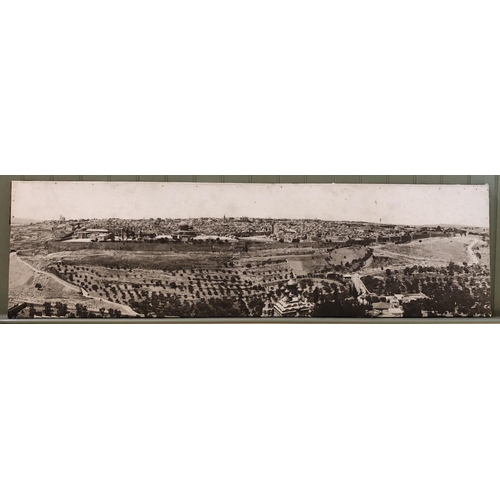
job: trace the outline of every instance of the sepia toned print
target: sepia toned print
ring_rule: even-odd
[[[478,317],[491,316],[489,208],[488,186],[361,185],[303,184],[290,185],[242,184],[41,182],[13,182],[12,195],[9,288],[9,318],[216,318],[239,317],[290,318],[352,317],[367,318]]]

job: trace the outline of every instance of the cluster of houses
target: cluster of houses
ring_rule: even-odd
[[[373,317],[388,318],[402,318],[404,313],[403,306],[405,304],[415,300],[428,298],[424,293],[414,293],[412,294],[396,294],[392,296],[386,297],[386,301],[382,301],[374,303],[370,306],[372,307],[371,314]]]
[[[106,241],[110,239],[112,233],[105,229],[93,229],[81,228],[74,232],[72,236],[72,240],[83,241],[81,240],[92,241]]]
[[[134,240],[139,241],[198,241],[209,238],[225,241],[246,240],[293,243],[304,242],[323,242],[334,246],[369,245],[377,243],[404,243],[426,238],[465,235],[478,228],[432,227],[416,227],[356,222],[329,221],[313,219],[301,220],[269,219],[247,218],[249,217],[196,218],[185,221],[163,218],[135,220],[123,220],[117,219],[66,221],[62,215],[59,221],[53,221],[54,231],[58,233],[58,238],[67,241],[107,241],[111,240],[124,241]]]
[[[121,227],[80,227],[69,233],[61,235],[61,239],[68,241],[123,241],[127,240],[152,241],[180,241],[185,242],[215,239],[226,242],[234,242],[239,240],[276,241],[291,243],[318,241],[331,244],[335,246],[368,245],[379,243],[408,243],[414,240],[436,237],[442,237],[468,234],[466,230],[456,229],[391,227],[386,230],[382,227],[377,230],[370,225],[358,225],[325,221],[253,221],[249,220],[239,221],[224,219],[215,225],[206,221],[197,228],[192,223],[182,222],[167,232],[144,230],[140,228],[133,230],[125,229]]]

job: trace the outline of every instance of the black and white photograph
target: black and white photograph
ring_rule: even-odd
[[[101,182],[14,182],[12,192],[9,287],[9,317],[17,318],[374,318],[486,317],[491,315],[490,288],[489,186],[475,185],[228,184]]]
[[[500,361],[500,121],[500,2],[297,1],[142,1],[39,2],[4,1],[0,9],[1,70],[0,91],[0,500],[305,500],[500,500]]]

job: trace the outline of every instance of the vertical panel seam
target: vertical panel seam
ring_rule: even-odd
[[[492,225],[494,234],[494,244],[492,250],[494,258],[492,260],[492,278],[491,295],[493,315],[495,315],[500,312],[497,309],[496,299],[498,295],[496,288],[498,279],[497,270],[498,272],[498,261],[500,257],[497,252],[498,242],[498,223],[499,219],[498,215],[499,209],[499,176],[497,175],[494,180],[494,220]],[[490,237],[490,244],[491,242],[491,235]]]

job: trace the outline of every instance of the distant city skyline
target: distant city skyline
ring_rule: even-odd
[[[256,217],[251,217],[243,216],[239,217],[225,216],[226,220],[244,221],[245,218],[251,221],[259,220],[274,221],[305,221],[332,222],[342,224],[360,224],[386,226],[405,227],[469,227],[486,228],[487,226],[468,225],[460,224],[410,224],[390,223],[386,222],[382,223],[363,220],[346,220],[342,219],[336,220],[332,220],[313,218],[314,219],[296,218]],[[40,219],[33,219],[17,218],[12,220],[12,224],[19,224],[24,225],[32,223],[38,223],[60,221],[103,221],[112,220],[135,221],[158,220],[156,219],[181,221],[181,223],[185,223],[196,220],[223,220],[224,217],[205,217],[201,216],[197,217],[145,217],[141,218],[133,217],[95,217],[67,218],[62,215],[58,218]]]
[[[327,221],[372,223],[416,226],[437,225],[488,227],[489,221],[488,186],[417,185],[309,184],[223,184],[167,183],[50,182],[13,182],[11,217],[12,224],[23,219],[44,220],[57,220],[61,215],[68,219],[137,219],[164,218],[179,219],[241,217],[268,219],[315,219]]]

